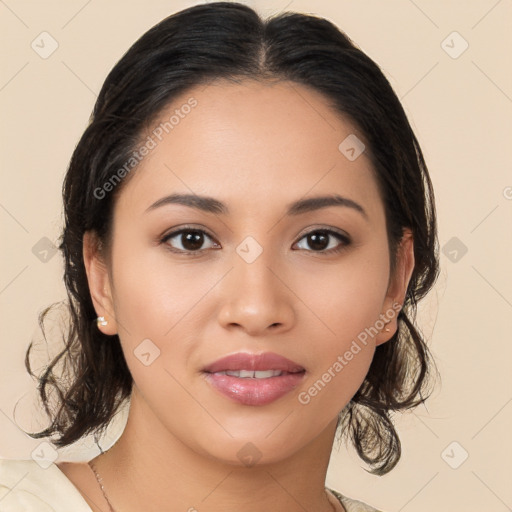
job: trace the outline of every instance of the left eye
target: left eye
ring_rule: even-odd
[[[331,230],[316,230],[310,232],[303,236],[300,240],[305,240],[309,246],[313,248],[313,252],[339,252],[346,246],[350,244],[350,239],[346,236]],[[334,238],[338,240],[338,244],[331,244],[329,240]]]

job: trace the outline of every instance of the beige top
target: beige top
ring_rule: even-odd
[[[0,512],[93,512],[89,506],[75,486],[54,463],[49,463],[48,467],[43,468],[35,460],[14,460],[0,459]],[[379,512],[374,508],[359,501],[353,500],[342,495],[336,491],[329,489],[340,501],[348,512]]]

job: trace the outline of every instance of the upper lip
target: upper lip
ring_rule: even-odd
[[[297,363],[277,354],[270,352],[259,354],[240,352],[222,358],[205,367],[203,371],[210,373],[225,371],[250,370],[254,371],[277,370],[293,373],[304,371],[303,367]]]

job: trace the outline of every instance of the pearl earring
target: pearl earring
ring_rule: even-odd
[[[97,316],[97,325],[100,326],[106,326],[108,323],[103,316],[99,316],[98,318]]]

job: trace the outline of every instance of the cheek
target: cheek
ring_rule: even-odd
[[[388,260],[382,257],[382,252],[377,245],[359,252],[348,255],[339,264],[320,266],[304,270],[294,289],[298,295],[308,307],[313,324],[322,332],[325,348],[329,352],[342,350],[346,344],[370,327],[374,325],[382,311],[383,303],[386,295],[389,276]]]
[[[181,395],[180,389],[169,373],[181,382],[192,364],[193,356],[197,349],[198,327],[203,310],[201,300],[215,284],[219,278],[211,273],[199,275],[193,264],[173,264],[162,249],[156,247],[149,250],[132,245],[130,251],[122,239],[118,239],[118,246],[113,254],[118,256],[113,266],[114,299],[115,313],[123,350],[128,366],[136,384],[142,389],[152,389],[143,394],[157,398],[163,393],[167,398],[175,396],[177,408],[182,406],[182,399],[186,401],[187,397]]]
[[[132,338],[151,337],[161,339],[172,333],[174,329],[179,330],[189,324],[188,315],[194,309],[201,298],[216,283],[213,275],[204,273],[199,279],[194,266],[186,262],[178,264],[166,256],[165,249],[160,247],[148,248],[132,246],[130,250],[123,248],[122,239],[117,246],[117,254],[123,256],[117,258],[114,267],[114,301],[117,319],[121,322],[120,330]]]
[[[204,424],[205,419],[187,391],[190,386],[187,380],[189,368],[188,364],[196,348],[197,329],[200,306],[199,300],[215,283],[214,276],[193,277],[193,266],[171,264],[160,249],[138,249],[132,245],[130,252],[120,239],[116,251],[119,256],[113,266],[114,297],[115,311],[124,356],[138,392],[154,413],[163,418],[166,425],[171,426],[173,431],[180,432],[179,437],[185,439],[189,435],[185,426],[195,422],[199,425]],[[177,419],[173,411],[179,411],[189,420],[182,425]]]
[[[311,371],[306,387],[298,398],[300,403],[317,412],[313,415],[317,420],[325,423],[344,407],[360,387],[369,369],[375,350],[373,338],[377,334],[376,324],[379,319],[387,289],[389,273],[386,258],[382,258],[382,251],[375,247],[370,250],[359,253],[353,257],[347,257],[342,264],[329,268],[325,267],[313,273],[304,273],[308,277],[301,280],[302,285],[295,289],[310,311],[305,310],[308,317],[313,314],[311,321],[306,322],[308,335],[303,338],[303,351],[307,356]],[[315,350],[311,350],[311,344],[315,345]]]

